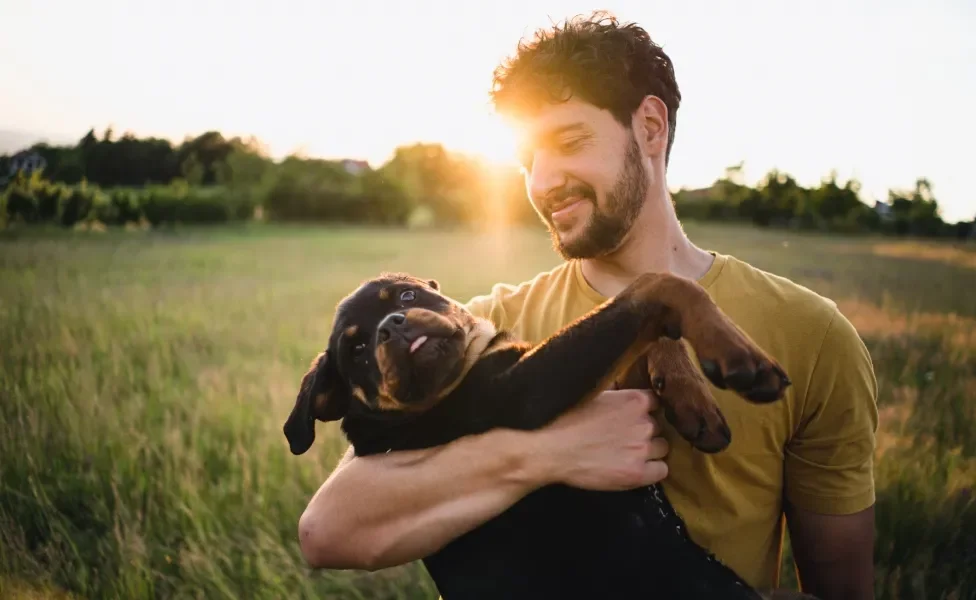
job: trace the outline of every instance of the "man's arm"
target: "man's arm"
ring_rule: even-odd
[[[630,390],[605,392],[564,414],[544,428],[531,432],[497,429],[478,435],[468,436],[436,448],[357,457],[348,453],[311,500],[299,522],[300,547],[307,562],[316,568],[377,570],[420,559],[498,514],[538,487],[558,481],[589,489],[630,489],[660,481],[668,472],[662,460],[669,449],[649,412],[656,408],[656,400],[647,392]]]
[[[877,384],[869,354],[853,326],[837,311],[825,334],[802,406],[801,424],[786,450],[786,495],[784,507],[802,588],[824,600],[870,600],[874,598],[874,505],[875,497],[873,461],[878,420],[877,401]]]
[[[800,573],[800,582],[803,590],[822,599],[874,599],[874,506],[850,515],[823,515],[801,509],[786,503],[786,512],[794,558]]]
[[[448,540],[464,533],[529,492],[541,477],[528,471],[532,461],[523,460],[518,432],[499,431],[461,439],[441,447],[417,451],[408,451],[355,458],[351,449],[311,500],[298,524],[302,551],[310,566],[337,569],[352,568],[374,570],[408,562],[433,552]]]

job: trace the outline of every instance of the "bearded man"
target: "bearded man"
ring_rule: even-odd
[[[298,524],[301,547],[307,562],[314,567],[376,570],[422,558],[503,511],[535,489],[554,482],[595,490],[623,490],[661,481],[692,536],[756,588],[777,588],[784,527],[788,527],[803,589],[825,600],[873,599],[874,487],[872,463],[877,422],[877,385],[870,356],[854,328],[832,302],[780,276],[765,272],[735,257],[695,246],[681,229],[666,181],[680,97],[671,60],[641,27],[599,14],[540,31],[494,72],[493,99],[498,111],[515,122],[523,137],[521,157],[529,200],[551,231],[554,246],[565,262],[518,285],[499,284],[466,304],[471,311],[535,344],[621,291],[643,272],[669,272],[698,282],[733,321],[783,366],[793,382],[783,401],[764,406],[743,402],[728,390],[711,390],[736,439],[718,455],[697,452],[652,414],[658,404],[647,390],[606,391],[536,432],[497,430],[432,449],[361,458],[348,453],[310,501]]]

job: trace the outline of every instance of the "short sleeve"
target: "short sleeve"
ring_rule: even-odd
[[[521,298],[516,293],[516,288],[508,284],[497,283],[492,286],[490,293],[476,296],[470,299],[463,306],[475,316],[489,320],[498,328],[504,328],[511,327],[510,316],[518,313],[518,307],[513,305]]]
[[[489,294],[476,296],[467,301],[463,306],[476,317],[485,318],[491,320],[495,305],[493,296]]]
[[[802,509],[821,514],[850,514],[870,507],[875,502],[874,455],[878,420],[877,397],[877,382],[870,354],[853,325],[836,309],[827,329],[809,381],[798,428],[786,447],[785,464],[785,494],[790,503]]]

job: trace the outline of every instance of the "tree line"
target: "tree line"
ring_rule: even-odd
[[[25,150],[43,159],[43,169],[31,172],[17,169],[20,154],[0,157],[0,224],[56,223],[65,226],[92,223],[105,225],[199,223],[218,223],[259,218],[280,221],[317,221],[396,225],[431,223],[443,226],[497,224],[540,225],[527,198],[522,177],[517,168],[493,168],[471,157],[449,151],[441,145],[419,143],[396,148],[391,159],[376,169],[356,161],[326,160],[293,155],[275,162],[257,139],[228,138],[213,130],[175,144],[165,139],[125,134],[117,138],[110,128],[99,136],[92,129],[74,145],[37,144]],[[920,177],[912,190],[890,190],[888,200],[869,207],[859,198],[859,183],[853,179],[841,185],[833,173],[812,189],[800,186],[791,175],[772,170],[754,187],[742,183],[742,164],[731,167],[709,189],[681,190],[673,194],[679,217],[686,219],[747,221],[763,227],[784,227],[853,233],[865,232],[932,237],[968,237],[974,234],[973,222],[947,224],[941,219],[930,181]]]
[[[43,169],[28,172],[16,169],[18,155],[0,157],[0,222],[33,224],[54,222],[69,227],[88,220],[115,226],[140,221],[155,226],[173,223],[217,223],[260,216],[276,221],[329,221],[402,225],[414,221],[451,225],[484,222],[487,217],[497,222],[532,222],[535,217],[525,197],[519,173],[514,170],[494,170],[472,158],[449,151],[439,144],[417,144],[396,148],[393,158],[376,170],[358,161],[326,160],[293,155],[279,161],[272,160],[257,139],[227,138],[214,130],[176,144],[157,138],[140,138],[128,133],[116,140],[109,129],[100,138],[91,130],[73,146],[37,144],[25,150],[43,158]]]
[[[902,236],[967,238],[976,233],[973,222],[947,223],[942,220],[931,182],[927,178],[918,177],[912,190],[889,189],[886,201],[870,206],[860,199],[860,184],[854,178],[840,185],[835,172],[831,172],[815,187],[803,187],[790,175],[777,170],[770,171],[753,187],[742,183],[742,163],[726,168],[725,175],[706,190],[681,190],[673,195],[680,214],[689,219],[747,221],[757,225],[852,233],[871,232]]]

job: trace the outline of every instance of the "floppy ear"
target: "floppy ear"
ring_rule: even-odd
[[[310,368],[303,377],[294,407],[284,425],[283,430],[293,454],[300,455],[307,451],[315,440],[315,420],[330,421],[341,419],[348,409],[349,396],[341,391],[334,361],[330,359],[328,349],[318,355],[312,362]]]

